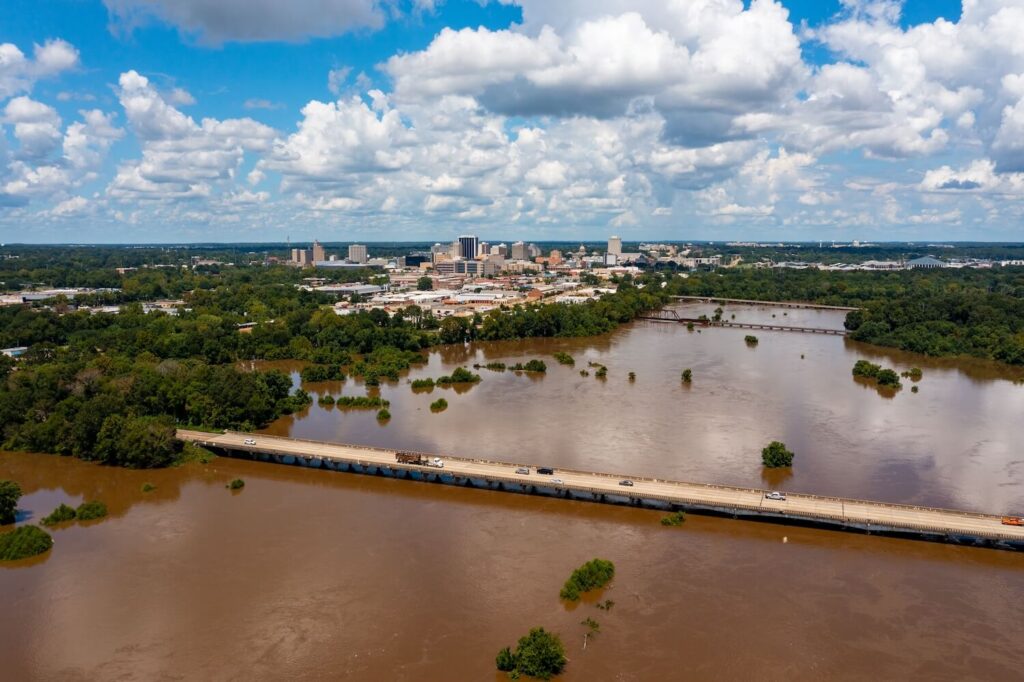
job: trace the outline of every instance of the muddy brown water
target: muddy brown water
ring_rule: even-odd
[[[537,624],[561,633],[569,653],[566,680],[770,679],[1020,679],[1024,554],[695,516],[678,529],[661,527],[657,512],[399,481],[219,458],[210,464],[147,472],[112,469],[60,457],[3,452],[0,477],[17,479],[25,490],[20,523],[36,521],[61,502],[107,501],[110,518],[53,530],[55,547],[41,558],[0,567],[0,656],[5,680],[210,679],[502,680],[492,667],[495,653]],[[779,437],[798,453],[793,476],[776,483],[787,489],[987,509],[1022,504],[1019,422],[1024,388],[1001,369],[984,363],[937,362],[857,346],[841,338],[758,332],[758,347],[746,348],[743,329],[688,332],[674,325],[640,322],[601,339],[527,342],[441,350],[399,382],[380,389],[391,401],[392,422],[379,427],[372,412],[314,408],[270,427],[274,433],[698,480],[764,485],[755,459],[765,441]],[[526,360],[534,356],[548,361],[548,374],[540,378],[482,371],[484,381],[465,392],[412,393],[407,378],[443,374],[461,363]],[[610,588],[571,609],[558,600],[558,588],[575,566],[596,555],[614,560],[618,574]],[[921,393],[886,397],[853,381],[849,369],[862,356],[898,369],[922,367]],[[834,324],[839,315],[726,306],[728,313]],[[608,380],[578,376],[588,359],[608,365]],[[313,390],[362,395],[364,387],[351,380]],[[602,625],[584,652],[582,620],[589,615]],[[576,356],[576,368],[559,367],[549,355],[559,349]],[[446,413],[431,414],[427,406],[441,394],[451,403]],[[682,367],[694,368],[694,384],[687,390],[678,382]],[[223,487],[236,476],[248,483],[239,494]],[[593,605],[607,598],[616,603],[607,613]]]

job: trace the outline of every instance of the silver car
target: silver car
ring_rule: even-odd
[[[531,470],[527,467],[518,467],[515,472],[517,474],[525,475],[529,475]]]
[[[776,491],[766,492],[765,497],[767,499],[777,501],[786,501],[786,496],[784,493]]]

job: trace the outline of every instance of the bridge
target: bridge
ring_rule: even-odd
[[[235,432],[211,433],[178,429],[177,438],[231,456],[269,462],[500,491],[642,507],[670,511],[681,510],[725,516],[866,532],[1010,549],[1024,549],[1024,527],[1003,525],[999,516],[953,510],[803,494],[787,494],[784,500],[767,499],[765,490],[557,468],[552,475],[538,475],[534,465],[441,455],[443,468],[396,461],[396,450]],[[530,475],[516,473],[520,467],[530,467]],[[632,486],[620,484],[628,479]],[[422,453],[431,459],[437,455]]]
[[[847,330],[843,329],[808,327],[776,324],[772,323],[753,323],[686,317],[679,315],[677,311],[670,309],[664,309],[640,315],[638,319],[661,322],[673,322],[708,327],[716,327],[739,328],[757,330],[780,331],[844,336],[848,334]]]
[[[679,300],[708,303],[725,303],[772,306],[777,307],[843,311],[848,312],[860,309],[855,307],[839,306],[835,306],[803,302],[783,301],[775,301],[704,296],[688,296],[676,295],[670,297]]]

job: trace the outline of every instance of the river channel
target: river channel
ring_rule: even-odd
[[[570,660],[565,680],[788,679],[1017,679],[1024,659],[1017,634],[1024,615],[1024,554],[691,515],[681,528],[662,528],[657,512],[367,477],[228,459],[158,471],[126,471],[52,456],[2,453],[0,479],[13,478],[24,488],[21,522],[35,522],[59,503],[102,498],[112,510],[109,519],[55,530],[55,549],[40,558],[0,568],[0,655],[6,680],[212,679],[496,680],[494,653],[541,624],[562,634]],[[1001,512],[1024,509],[1024,386],[1019,375],[988,363],[930,359],[863,346],[835,336],[723,329],[692,330],[674,323],[636,322],[602,338],[483,344],[437,350],[398,382],[381,386],[393,419],[379,425],[373,412],[315,406],[266,428],[267,433],[578,468]],[[543,376],[479,370],[484,380],[469,389],[412,393],[408,380],[448,373],[457,366],[543,358],[549,367]],[[559,602],[558,589],[573,568],[596,555],[615,561],[618,575],[610,588],[574,608]],[[725,319],[840,328],[841,313],[726,305]],[[849,369],[861,357],[898,370],[921,367],[924,378],[890,395],[852,377]],[[792,474],[763,478],[759,449],[776,438],[797,452]],[[305,386],[314,394],[363,395],[366,387],[352,380]],[[585,617],[600,621],[602,631],[582,649]],[[551,356],[559,350],[574,356],[575,367],[561,366]],[[607,379],[596,379],[588,361],[608,366]],[[445,396],[449,409],[432,414],[429,403]],[[237,476],[247,481],[241,493],[223,487]],[[710,313],[714,306],[686,306],[687,313]],[[594,599],[615,601],[610,611],[596,609]],[[692,385],[679,381],[683,368],[693,369]]]

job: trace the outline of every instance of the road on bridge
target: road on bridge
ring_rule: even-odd
[[[444,462],[444,471],[413,465],[396,464],[394,450],[235,432],[218,434],[178,429],[177,439],[235,451],[315,457],[356,464],[370,464],[482,479],[656,500],[774,516],[780,516],[881,530],[887,529],[915,533],[935,533],[1024,542],[1024,527],[1002,525],[1000,516],[950,510],[858,500],[789,493],[783,502],[766,499],[764,490],[561,469],[556,469],[553,476],[537,476],[535,465],[510,463],[440,455]],[[516,468],[530,465],[531,475],[516,474]],[[634,486],[626,487],[618,484],[622,480],[631,480]],[[245,445],[247,439],[255,440],[256,445]],[[559,479],[561,484],[552,484],[550,479]]]

